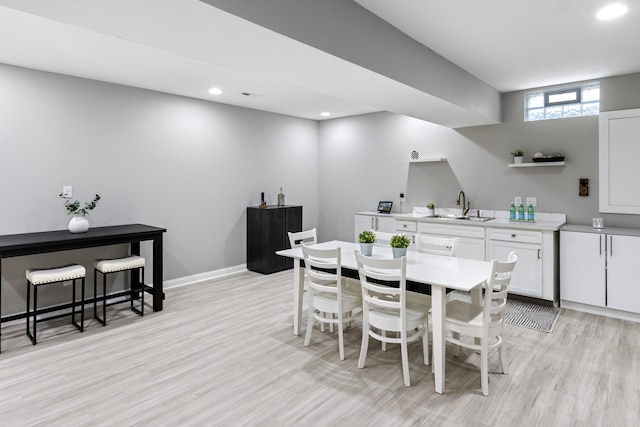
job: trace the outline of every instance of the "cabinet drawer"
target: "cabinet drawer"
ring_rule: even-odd
[[[415,221],[404,221],[396,220],[396,230],[400,231],[411,232],[416,232],[417,230],[417,222]]]
[[[530,231],[515,229],[494,229],[492,228],[488,230],[488,236],[490,240],[507,241],[511,242],[530,243],[542,243],[542,232],[536,231]]]
[[[484,227],[468,226],[463,225],[447,224],[420,223],[418,226],[418,232],[424,234],[435,234],[456,237],[463,237],[480,238],[484,239],[485,235],[485,231]]]

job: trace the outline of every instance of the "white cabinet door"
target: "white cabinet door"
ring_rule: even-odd
[[[637,183],[640,178],[640,171],[637,166],[637,159],[640,155],[640,144],[637,143],[640,130],[640,109],[630,109],[617,111],[601,112],[599,118],[599,190],[600,194],[599,204],[600,212],[606,212],[636,214],[640,213],[640,194],[637,190]]]
[[[356,243],[359,233],[365,230],[371,230],[389,233],[396,233],[396,222],[392,216],[383,216],[360,214],[355,214],[355,231],[354,240]]]
[[[607,250],[608,254],[607,265],[607,307],[631,312],[640,313],[640,279],[638,273],[638,266],[640,251],[640,237],[615,235],[607,235]]]
[[[518,255],[518,260],[513,272],[509,287],[509,291],[517,294],[535,297],[543,297],[543,280],[542,246],[537,244],[532,244],[489,240],[489,259],[495,259],[501,261],[506,261],[510,253],[514,250]]]
[[[467,258],[480,260],[485,261],[485,243],[484,239],[466,238],[462,237],[458,237],[458,245],[457,252],[456,256],[462,258]]]
[[[605,268],[606,254],[605,235],[576,232],[561,231],[560,236],[560,296],[562,300],[602,307],[606,307]]]
[[[372,215],[365,215],[355,214],[355,242],[357,242],[358,236],[362,231],[367,230],[375,230],[375,217]]]
[[[394,218],[390,216],[376,216],[376,226],[375,230],[388,233],[392,233],[396,234],[396,222]]]

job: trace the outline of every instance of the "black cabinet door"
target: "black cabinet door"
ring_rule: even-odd
[[[279,256],[275,254],[276,251],[289,248],[288,231],[295,232],[302,231],[302,206],[286,206],[284,207],[269,207],[265,208],[247,207],[247,268],[252,271],[268,274],[293,267],[293,259]]]

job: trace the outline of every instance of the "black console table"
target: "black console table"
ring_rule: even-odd
[[[0,279],[2,275],[2,260],[5,258],[85,248],[119,244],[130,244],[131,254],[140,255],[140,241],[153,241],[152,255],[153,259],[152,286],[145,286],[145,290],[153,296],[153,311],[159,311],[163,310],[163,234],[167,229],[141,224],[122,225],[90,228],[86,233],[73,234],[66,230],[7,235],[0,236]],[[2,293],[0,286],[0,306]],[[132,286],[140,284],[132,283]]]

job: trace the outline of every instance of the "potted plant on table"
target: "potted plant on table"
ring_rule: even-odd
[[[85,233],[89,228],[89,224],[88,219],[84,217],[88,212],[92,210],[97,206],[97,202],[101,199],[97,193],[91,202],[86,202],[82,207],[80,200],[70,201],[61,193],[58,197],[65,199],[64,206],[68,214],[74,215],[68,223],[68,228],[71,233]]]
[[[434,215],[435,217],[435,203],[432,201],[428,201],[426,204],[427,210],[428,208],[427,216],[433,217]]]
[[[371,230],[365,230],[358,234],[358,241],[360,244],[360,250],[363,255],[368,256],[372,255],[373,246],[376,240],[375,233]]]
[[[407,249],[411,242],[411,240],[405,235],[403,234],[393,235],[390,241],[390,245],[392,248],[394,258],[400,258],[406,255]]]
[[[524,152],[523,151],[520,147],[516,147],[512,153],[511,154],[513,155],[514,159],[514,163],[523,163],[523,156]]]

